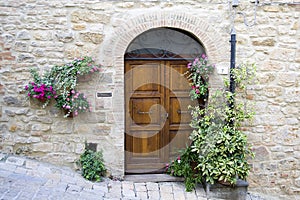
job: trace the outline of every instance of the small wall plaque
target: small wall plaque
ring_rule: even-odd
[[[110,92],[104,92],[100,93],[101,92],[97,93],[97,97],[112,97],[112,93]]]

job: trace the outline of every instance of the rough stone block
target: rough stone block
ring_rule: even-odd
[[[6,163],[13,165],[20,166],[24,165],[25,161],[25,159],[24,158],[16,157],[9,157],[6,159]]]
[[[48,152],[52,152],[53,150],[53,144],[51,143],[37,143],[32,145],[32,149],[33,151]]]
[[[88,32],[84,33],[80,33],[80,37],[83,42],[88,42],[96,44],[98,44],[102,43],[103,39],[103,35],[98,33],[95,33]]]

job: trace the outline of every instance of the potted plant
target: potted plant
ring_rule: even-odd
[[[100,65],[96,65],[91,57],[85,57],[81,58],[77,58],[70,62],[63,65],[57,65],[53,67],[43,75],[41,77],[35,68],[30,71],[34,81],[29,82],[29,84],[25,86],[25,91],[26,89],[28,97],[36,98],[40,100],[47,100],[43,106],[44,107],[49,103],[51,99],[54,99],[56,102],[55,106],[65,111],[65,117],[76,115],[81,112],[85,112],[90,110],[90,105],[86,97],[83,93],[77,91],[76,87],[78,83],[77,78],[90,73],[99,72],[102,66]]]
[[[45,107],[50,101],[55,95],[56,97],[56,92],[53,87],[51,82],[47,79],[39,75],[36,69],[31,69],[30,72],[33,78],[33,81],[29,82],[29,84],[25,86],[25,90],[27,91],[27,96],[40,101],[43,102],[43,107]]]
[[[251,119],[254,114],[252,107],[248,105],[245,101],[238,101],[238,96],[245,94],[247,83],[251,82],[255,76],[255,65],[243,64],[236,69],[232,71],[236,81],[236,85],[238,93],[232,93],[228,91],[229,81],[225,79],[224,84],[225,88],[217,91],[210,96],[209,103],[203,107],[198,105],[194,107],[190,106],[192,119],[190,124],[193,130],[190,136],[192,143],[181,156],[186,156],[185,160],[190,166],[189,171],[192,173],[178,173],[183,171],[183,164],[179,165],[174,161],[169,164],[167,172],[170,174],[183,176],[189,180],[196,175],[197,179],[192,180],[192,184],[186,184],[186,189],[189,190],[197,184],[202,182],[212,184],[219,182],[234,185],[238,179],[246,179],[249,173],[250,169],[247,159],[254,156],[247,142],[247,136],[242,132],[241,128],[242,122]],[[196,167],[190,165],[192,160],[195,166],[196,162]],[[233,99],[237,100],[232,104]],[[191,91],[191,95],[195,93]],[[195,99],[193,96],[190,98]]]

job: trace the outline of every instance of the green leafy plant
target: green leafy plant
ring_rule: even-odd
[[[193,152],[195,152],[199,157],[197,168],[204,178],[206,182],[213,184],[217,181],[224,181],[235,185],[237,178],[244,179],[248,176],[250,169],[247,159],[254,156],[249,145],[247,143],[247,137],[241,130],[242,123],[253,118],[254,114],[253,108],[247,104],[246,100],[236,98],[238,93],[242,97],[241,93],[246,93],[247,85],[255,78],[255,68],[253,65],[243,64],[233,71],[236,82],[237,93],[232,93],[226,88],[218,91],[210,97],[210,100],[207,106],[203,109],[196,107],[192,108],[192,120],[191,125],[194,129],[191,135],[193,143],[191,147]],[[232,107],[228,105],[233,105]]]
[[[106,169],[104,163],[102,152],[95,152],[91,150],[86,149],[84,153],[80,156],[79,162],[82,170],[82,176],[87,179],[93,181],[101,181],[103,176],[105,176],[106,172]]]
[[[66,111],[65,117],[69,116],[73,112],[75,116],[81,112],[85,112],[90,110],[90,106],[88,101],[84,94],[76,90],[76,86],[78,85],[77,78],[80,76],[100,71],[102,66],[100,65],[96,65],[91,57],[84,57],[75,59],[71,62],[63,65],[58,65],[53,67],[43,75],[41,77],[35,68],[30,71],[34,81],[29,82],[25,87],[28,96],[34,98],[41,100],[46,100],[46,103],[43,105],[44,109],[46,105],[48,105],[49,101],[54,98],[56,102],[55,106]]]
[[[255,72],[256,68],[254,64],[245,63],[241,65],[232,72],[236,81],[236,93],[232,93],[228,91],[229,81],[226,79],[224,84],[225,88],[216,91],[214,94],[210,95],[209,103],[204,106],[190,106],[192,119],[190,124],[193,130],[190,136],[192,143],[182,155],[188,156],[184,164],[180,162],[179,164],[174,161],[169,164],[167,172],[175,176],[183,176],[187,180],[186,189],[189,190],[197,183],[201,181],[212,184],[219,182],[226,182],[230,184],[235,184],[238,178],[245,179],[249,175],[250,167],[248,163],[248,159],[254,156],[253,152],[247,142],[247,136],[242,131],[242,125],[244,122],[252,119],[254,115],[253,106],[249,103],[245,97],[247,90],[247,85],[252,83],[255,78]],[[197,176],[197,179],[191,185],[188,181]],[[190,164],[190,160],[194,160],[193,165]],[[189,168],[184,165],[191,165]]]
[[[181,177],[185,177],[184,184],[185,182],[186,191],[192,191],[195,187],[197,183],[201,183],[202,181],[202,177],[200,173],[198,173],[197,169],[196,169],[198,157],[195,153],[191,152],[191,147],[187,147],[182,153],[181,151],[181,155],[176,158],[178,159],[172,160],[170,164],[166,164],[166,173],[167,173],[173,176]]]

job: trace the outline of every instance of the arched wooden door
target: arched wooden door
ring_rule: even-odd
[[[159,173],[164,172],[165,165],[173,158],[179,156],[179,150],[185,147],[189,144],[189,136],[192,130],[189,125],[191,118],[188,106],[196,103],[191,101],[189,96],[190,86],[185,74],[187,70],[188,59],[184,58],[189,54],[183,53],[179,54],[174,52],[180,48],[176,45],[172,47],[168,46],[160,47],[165,41],[159,42],[160,48],[154,47],[135,50],[128,50],[125,56],[125,130],[125,173]],[[154,41],[159,34],[161,40],[163,37],[174,37],[174,33],[170,34],[167,29],[161,32],[154,31],[150,36]],[[202,45],[197,50],[198,55],[203,52]],[[137,38],[132,44],[136,45]],[[143,35],[144,41],[147,36]]]

